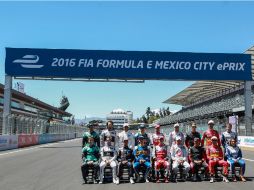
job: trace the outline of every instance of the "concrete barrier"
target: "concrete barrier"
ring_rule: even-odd
[[[239,136],[238,139],[238,145],[244,150],[254,150],[254,137],[252,136]]]
[[[18,148],[18,136],[16,135],[1,135],[0,138],[0,151],[3,150],[13,149]]]
[[[39,144],[44,144],[54,142],[67,140],[76,138],[74,134],[38,134],[40,135],[34,134],[21,134],[19,135],[0,135],[0,151],[4,150],[13,149],[19,148],[26,147]]]
[[[18,135],[18,148],[26,147],[28,146],[37,145],[38,143],[38,135],[32,134],[20,134],[22,135]]]

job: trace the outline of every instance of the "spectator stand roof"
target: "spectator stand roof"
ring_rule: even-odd
[[[181,105],[185,107],[188,107],[205,101],[211,99],[221,96],[225,94],[228,94],[235,91],[240,90],[244,88],[244,82],[242,81],[198,81],[193,84],[177,94],[169,98],[162,103],[164,103]],[[243,53],[250,54],[251,54],[252,72],[252,79],[254,79],[254,46]]]

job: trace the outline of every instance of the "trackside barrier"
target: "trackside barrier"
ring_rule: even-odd
[[[40,136],[39,134],[39,139],[38,144],[43,144],[53,142],[67,140],[72,139],[74,138],[74,134],[41,134]]]
[[[18,148],[18,139],[17,135],[4,135],[0,136],[0,151],[3,150],[13,149]]]
[[[70,139],[74,139],[75,135],[74,132],[73,134],[42,134],[38,135],[34,134],[30,134],[10,135],[0,135],[0,151],[19,148],[26,147],[39,144],[43,144],[60,141],[68,140]]]
[[[51,142],[53,142],[52,134],[41,134],[40,136],[39,134],[38,140],[38,144],[43,144]]]
[[[20,148],[34,145],[38,144],[38,135],[30,134],[32,135],[28,134],[23,134],[25,135],[21,134],[23,135],[18,135],[18,148]]]
[[[254,148],[254,137],[252,136],[239,136],[238,139],[238,145],[242,147],[247,147]]]

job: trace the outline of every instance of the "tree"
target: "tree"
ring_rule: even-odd
[[[145,116],[144,114],[142,117],[142,121],[145,123],[147,123],[148,122],[146,117]]]
[[[167,107],[166,112],[167,115],[170,115],[171,113],[169,109],[169,107]]]
[[[151,111],[150,107],[147,107],[146,112],[147,119],[149,119],[150,115],[151,115]]]
[[[162,116],[163,118],[163,113],[161,107],[159,113],[161,118]]]
[[[161,117],[151,116],[148,121],[149,124],[151,124],[156,120],[160,118]]]
[[[166,111],[164,107],[162,109],[162,114],[164,118],[166,115]]]

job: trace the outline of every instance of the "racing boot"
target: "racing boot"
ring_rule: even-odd
[[[156,183],[160,183],[160,177],[158,175],[156,178]]]
[[[130,182],[131,184],[135,184],[134,179],[133,181],[133,177],[130,177]]]
[[[119,183],[119,178],[117,176],[115,179],[115,184],[118,185],[119,185],[120,181]]]
[[[233,182],[237,182],[236,175],[234,174],[232,174],[232,180]]]
[[[197,181],[197,175],[196,172],[193,176],[193,180],[192,178],[193,182],[195,182]]]
[[[223,176],[223,182],[229,183],[229,181],[226,176]]]

